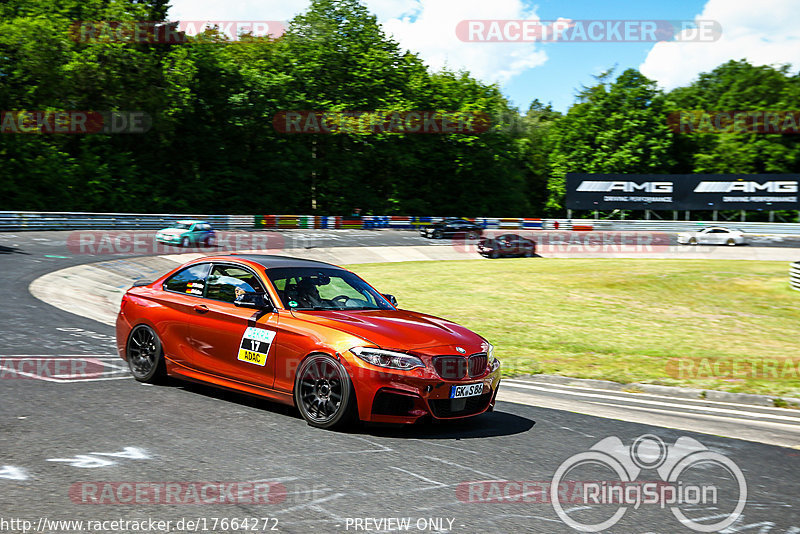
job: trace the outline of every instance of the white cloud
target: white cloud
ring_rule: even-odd
[[[310,0],[172,0],[167,19],[173,20],[216,21],[285,21],[308,8]]]
[[[548,56],[533,43],[485,43],[460,41],[456,35],[456,26],[461,20],[504,19],[538,19],[533,11],[526,8],[522,0],[463,0],[456,2],[437,0],[410,0],[406,4],[416,4],[403,14],[382,21],[385,31],[398,41],[402,47],[418,53],[429,66],[437,70],[446,66],[451,69],[466,69],[479,79],[502,83],[530,68],[544,64]],[[388,4],[402,4],[398,0],[368,0],[367,5],[372,8],[373,3]]]
[[[456,35],[456,26],[460,21],[470,19],[538,19],[533,11],[525,7],[524,0],[362,0],[383,26],[386,33],[399,42],[402,48],[418,53],[425,63],[437,70],[446,66],[451,69],[464,69],[483,80],[502,83],[530,68],[543,64],[547,59],[546,53],[533,43],[476,43],[460,41]],[[287,21],[297,14],[306,10],[310,4],[308,0],[173,0],[168,16],[170,20]]]
[[[667,90],[690,83],[699,73],[708,71],[729,60],[745,59],[756,65],[788,63],[797,68],[800,64],[800,27],[797,23],[798,0],[708,0],[701,14],[695,20],[714,20],[720,23],[722,31],[720,39],[709,43],[687,42],[665,42],[655,44],[640,67],[641,73],[655,80]]]

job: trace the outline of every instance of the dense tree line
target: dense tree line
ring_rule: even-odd
[[[530,216],[563,214],[563,176],[568,172],[799,172],[799,136],[752,134],[676,134],[667,126],[666,115],[678,109],[800,109],[800,78],[785,67],[755,67],[743,61],[726,63],[687,87],[664,93],[636,70],[600,76],[595,86],[582,89],[575,103],[564,116],[535,99],[524,115],[512,107],[496,85],[484,83],[463,72],[431,71],[415,53],[403,50],[384,34],[376,19],[356,0],[314,0],[308,11],[292,19],[285,34],[276,39],[247,36],[232,44],[223,34],[210,30],[181,44],[148,44],[98,39],[86,42],[74,39],[74,21],[158,21],[167,18],[167,0],[10,0],[0,4],[0,110],[144,110],[153,120],[146,134],[0,134],[0,209],[161,212],[345,214],[357,206],[369,213]],[[277,132],[272,119],[283,110],[355,111],[376,110],[467,112],[490,117],[491,126],[486,132],[418,135],[386,132],[303,135]]]

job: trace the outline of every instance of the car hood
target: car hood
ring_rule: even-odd
[[[427,348],[447,346],[463,346],[469,353],[483,350],[484,339],[470,330],[450,321],[424,314],[400,310],[370,310],[300,311],[292,310],[295,317],[352,334],[362,338],[382,348],[389,349],[398,349],[415,351]]]

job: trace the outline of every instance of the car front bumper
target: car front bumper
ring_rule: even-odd
[[[500,363],[487,373],[478,377],[459,380],[449,380],[443,379],[426,369],[420,373],[395,371],[364,364],[348,362],[348,368],[356,394],[358,405],[359,417],[362,421],[405,424],[414,423],[425,418],[440,420],[460,419],[475,416],[493,409],[500,382]],[[483,383],[483,389],[480,395],[458,399],[450,399],[452,386],[474,384]]]

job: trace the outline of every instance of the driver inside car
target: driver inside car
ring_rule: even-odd
[[[323,302],[317,288],[317,280],[311,277],[305,277],[300,279],[299,283],[294,287],[293,287],[290,295],[291,299],[297,302],[299,307],[305,308],[323,307]]]

